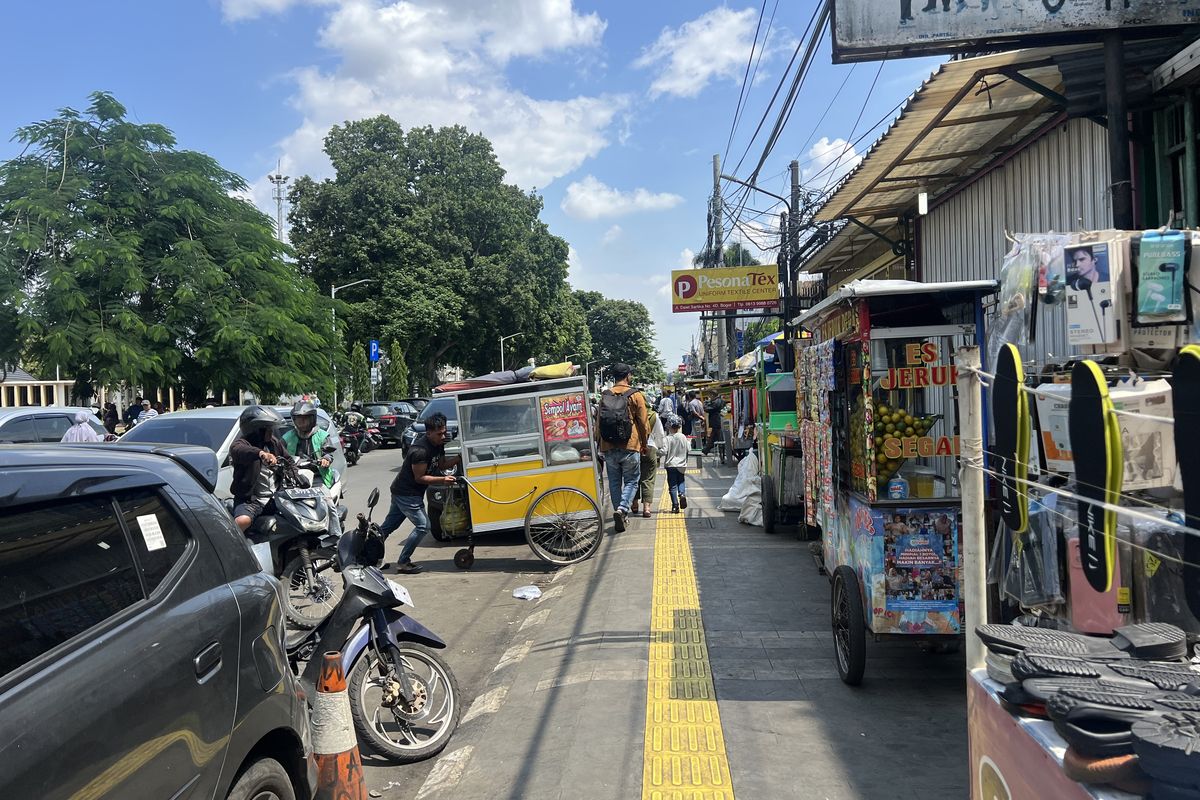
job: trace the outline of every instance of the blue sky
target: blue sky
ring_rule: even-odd
[[[138,121],[163,123],[174,131],[181,146],[207,152],[252,183],[255,202],[270,209],[267,175],[281,159],[286,174],[329,174],[319,143],[331,123],[387,112],[405,125],[461,123],[490,137],[512,181],[545,194],[547,224],[570,243],[572,284],[644,302],[654,316],[665,364],[673,368],[698,330],[698,315],[670,314],[669,274],[703,246],[712,154],[724,152],[761,5],[753,2],[573,2],[565,0],[128,0],[112,3],[68,0],[55,4],[12,3],[5,13],[10,34],[0,60],[6,74],[21,76],[6,86],[0,129],[9,133],[64,106],[83,107],[91,90],[111,90]],[[761,186],[784,194],[788,160],[798,157],[817,188],[852,165],[884,125],[848,152],[844,142],[861,137],[936,67],[934,58],[833,67],[826,35],[788,127],[762,170]],[[765,16],[776,15],[731,149],[727,172],[743,154],[816,3],[767,1]],[[17,153],[15,142],[2,142],[0,159]],[[757,161],[763,136],[749,147],[748,161]]]

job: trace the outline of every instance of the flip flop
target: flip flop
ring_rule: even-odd
[[[1149,787],[1149,778],[1140,766],[1138,757],[1133,754],[1122,755],[1105,758],[1090,758],[1081,754],[1073,748],[1068,748],[1063,758],[1063,770],[1066,776],[1077,782],[1084,783],[1114,785],[1144,795]]]
[[[1046,700],[1046,709],[1059,734],[1082,755],[1096,758],[1133,753],[1132,725],[1180,708],[1200,710],[1200,698],[1179,693],[1161,693],[1157,695],[1130,695],[1092,689],[1065,689]]]
[[[1084,656],[1089,655],[1105,656],[1120,654],[1108,639],[1045,628],[1036,628],[999,624],[986,624],[975,627],[976,633],[992,652],[1015,655],[1027,649],[1036,649],[1068,655]]]

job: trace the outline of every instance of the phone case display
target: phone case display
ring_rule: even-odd
[[[1189,235],[1181,231],[1146,231],[1141,236],[1135,275],[1136,288],[1134,310],[1136,322],[1142,324],[1160,324],[1166,322],[1182,322],[1188,319],[1184,303],[1184,289],[1187,252],[1190,246]]]
[[[1068,420],[1071,391],[1071,384],[1043,383],[1036,387],[1036,406],[1041,445],[1046,467],[1049,471],[1070,474],[1074,474],[1074,460],[1071,448]]]
[[[1068,341],[1073,345],[1109,344],[1118,341],[1118,323],[1122,306],[1118,289],[1121,260],[1119,256],[1122,249],[1111,242],[1089,242],[1069,246],[1064,249],[1064,261],[1066,265],[1066,298]]]
[[[1132,598],[1128,577],[1130,569],[1127,548],[1113,548],[1111,584],[1107,590],[1097,590],[1091,582],[1085,569],[1085,560],[1079,544],[1078,525],[1067,523],[1068,528],[1066,541],[1068,565],[1067,575],[1069,620],[1073,628],[1083,633],[1107,634],[1131,620]],[[1119,549],[1125,557],[1118,557]],[[1127,568],[1122,570],[1122,560]]]

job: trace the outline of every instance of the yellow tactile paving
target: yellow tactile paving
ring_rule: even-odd
[[[702,622],[697,585],[684,516],[659,513],[656,527],[644,757],[643,800],[733,800],[734,795]],[[664,507],[667,496],[665,492],[659,507]]]

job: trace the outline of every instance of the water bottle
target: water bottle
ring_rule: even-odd
[[[893,500],[902,499],[907,499],[909,496],[909,484],[903,477],[897,474],[888,481],[887,488],[887,494],[888,498]]]

